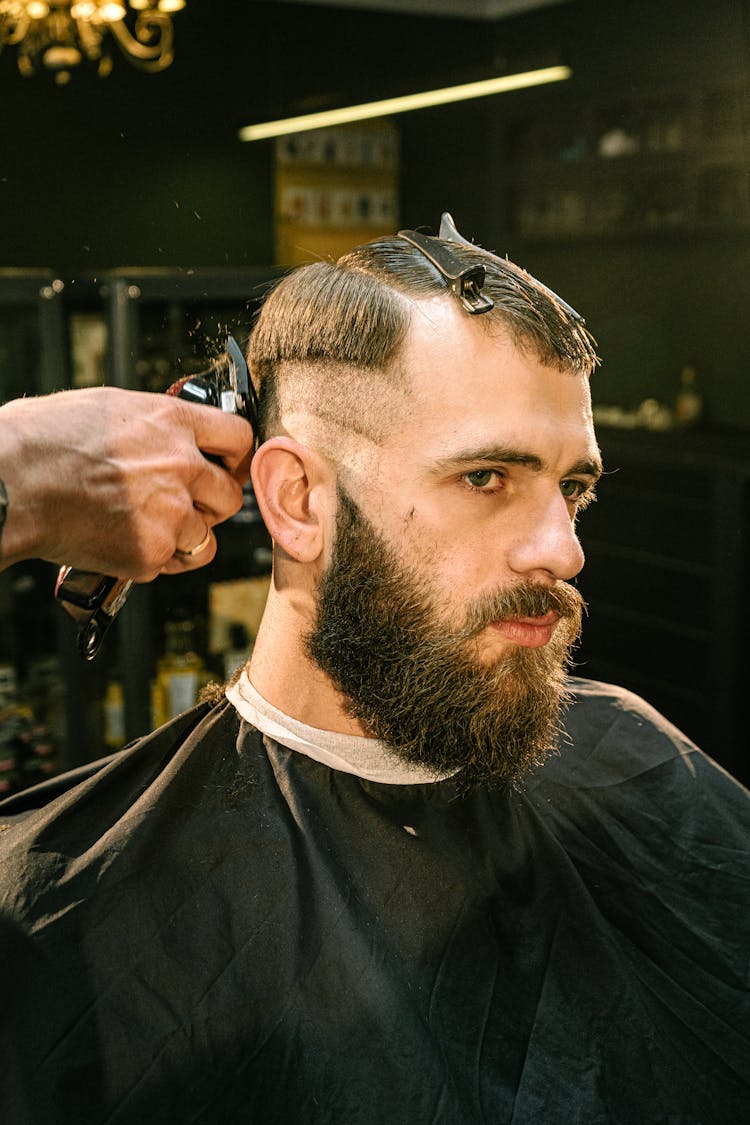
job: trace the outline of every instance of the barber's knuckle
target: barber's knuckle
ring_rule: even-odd
[[[175,497],[175,514],[179,521],[181,523],[191,518],[194,512],[194,502],[192,494],[186,491]]]
[[[160,569],[174,553],[174,537],[166,534],[158,534],[153,536],[144,544],[143,557],[144,566],[150,569]]]
[[[192,493],[186,488],[180,487],[171,489],[163,495],[160,516],[160,523],[166,534],[167,530],[173,534],[194,514]]]

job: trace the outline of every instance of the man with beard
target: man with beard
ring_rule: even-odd
[[[571,583],[584,563],[574,524],[601,473],[587,385],[596,357],[579,315],[524,271],[464,242],[446,217],[437,240],[409,231],[293,273],[270,295],[250,340],[247,358],[260,396],[260,446],[252,463],[255,492],[274,541],[274,581],[251,661],[218,704],[205,703],[102,764],[39,810],[34,793],[5,803],[0,901],[12,988],[6,1007],[4,1122],[111,1122],[533,1123],[732,1122],[742,1119],[748,1091],[742,855],[746,844],[746,793],[640,699],[615,688],[565,677],[583,606]]]

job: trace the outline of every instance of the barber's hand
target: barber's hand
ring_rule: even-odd
[[[211,527],[233,515],[241,507],[243,483],[248,479],[253,437],[250,425],[243,418],[165,395],[101,387],[15,400],[0,408],[0,475],[8,496],[7,518],[0,540],[0,570],[25,558],[40,558],[79,569],[145,581],[161,573],[175,573],[201,566],[212,560],[217,547]],[[218,456],[227,468],[209,461],[203,454]]]

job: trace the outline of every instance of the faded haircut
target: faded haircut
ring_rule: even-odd
[[[394,235],[355,248],[335,262],[321,261],[297,268],[280,281],[267,297],[248,344],[248,365],[259,396],[260,440],[278,432],[283,411],[290,407],[307,411],[336,426],[360,432],[377,441],[390,429],[400,396],[383,393],[388,387],[408,393],[406,375],[397,361],[409,327],[413,300],[443,295],[457,301],[440,272],[409,242]],[[494,301],[494,309],[475,318],[485,330],[505,329],[515,345],[536,355],[541,362],[565,372],[589,376],[598,362],[592,337],[553,294],[518,266],[478,248],[448,243],[452,253],[467,265],[482,264],[487,275],[482,290]]]

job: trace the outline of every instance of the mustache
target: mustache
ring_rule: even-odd
[[[506,618],[527,617],[540,617],[552,612],[561,617],[579,625],[587,608],[584,599],[575,588],[563,582],[558,582],[552,588],[536,583],[521,581],[491,594],[484,595],[468,608],[465,625],[461,632],[461,639],[467,639],[477,634],[493,623]]]

